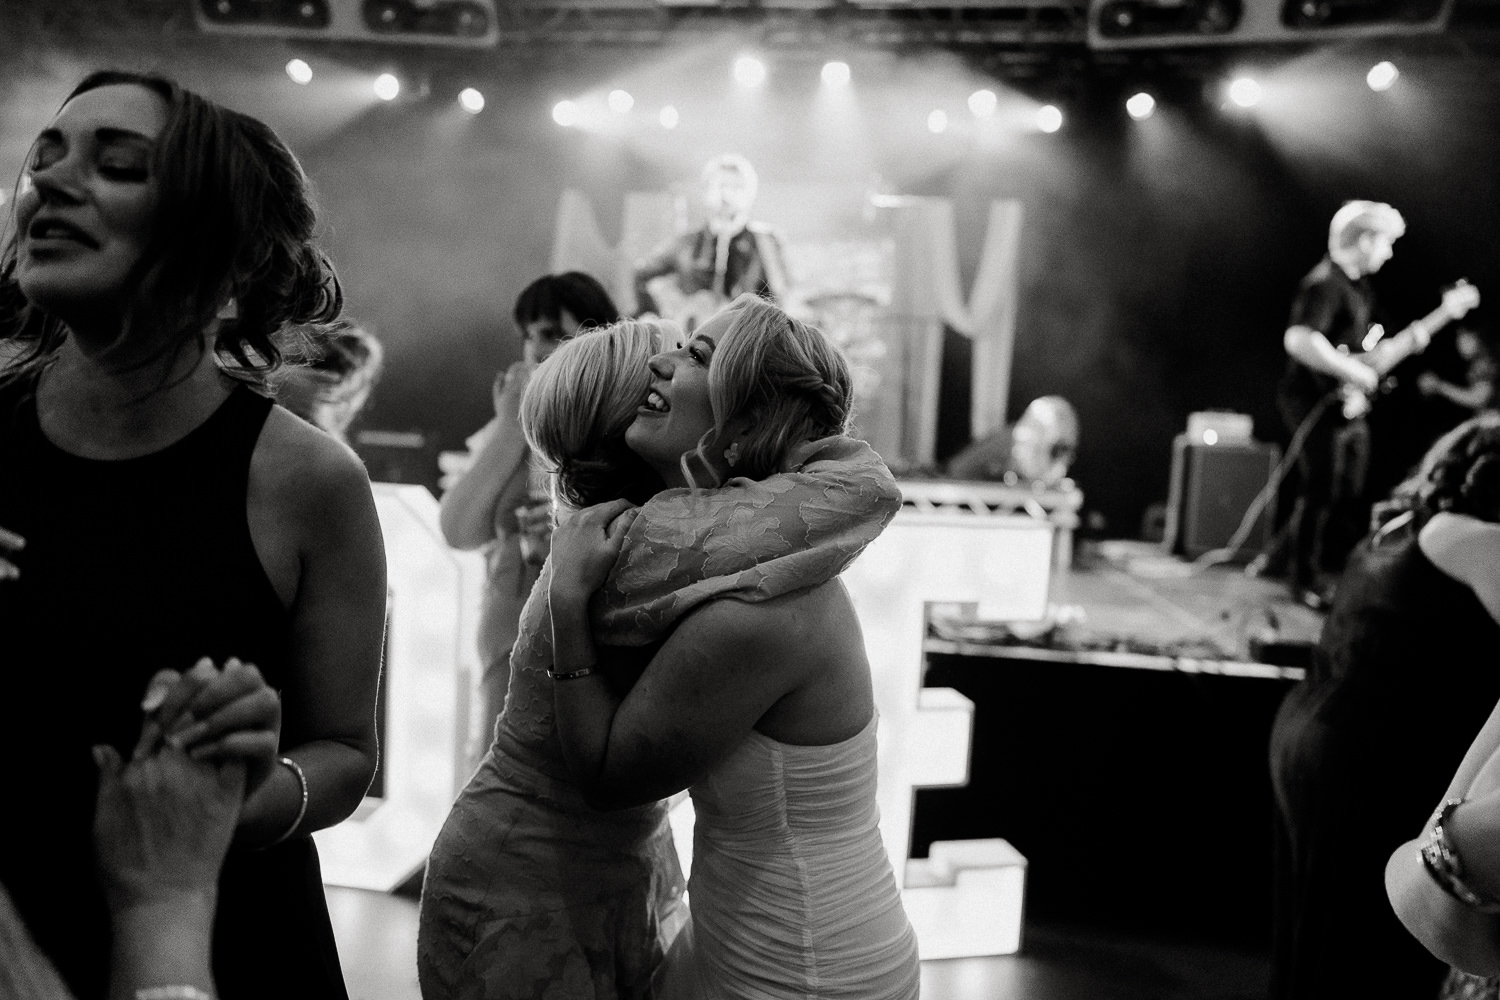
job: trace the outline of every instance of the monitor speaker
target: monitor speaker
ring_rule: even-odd
[[[1248,530],[1242,545],[1231,555],[1229,561],[1248,562],[1265,549],[1272,539],[1275,510],[1275,493],[1261,499],[1279,460],[1279,449],[1274,445],[1252,441],[1208,445],[1183,434],[1175,438],[1163,544],[1171,552],[1192,558],[1230,545],[1253,504],[1260,500],[1264,505]]]

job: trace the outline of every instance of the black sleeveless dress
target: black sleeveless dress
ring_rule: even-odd
[[[138,737],[145,684],[158,669],[187,670],[203,655],[220,662],[233,655],[257,665],[273,688],[284,687],[290,622],[254,551],[245,511],[250,458],[272,402],[240,385],[208,420],[178,442],[150,455],[119,461],[87,460],[55,448],[40,432],[34,396],[35,378],[0,385],[0,525],[24,536],[19,580],[0,581],[0,758],[8,776],[0,822],[0,875],[25,923],[81,1000],[105,996],[109,945],[107,914],[94,872],[90,832],[97,776],[89,747],[107,742],[127,756]],[[231,851],[221,879],[213,966],[222,998],[347,998],[312,839],[301,837],[265,851]]]
[[[1439,571],[1420,550],[1415,531],[1407,530],[1376,545],[1368,538],[1357,547],[1341,579],[1306,680],[1291,690],[1279,710],[1270,736],[1271,774],[1278,805],[1271,996],[1276,999],[1340,997],[1435,997],[1447,969],[1403,929],[1386,899],[1383,869],[1392,851],[1421,830],[1500,695],[1500,629],[1470,589]]]

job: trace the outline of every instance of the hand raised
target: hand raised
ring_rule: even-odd
[[[103,889],[112,909],[198,897],[215,892],[220,869],[235,829],[245,792],[245,769],[238,761],[224,764],[194,759],[167,746],[153,755],[125,763],[111,746],[96,746],[93,751],[99,774],[93,830],[95,858]]]

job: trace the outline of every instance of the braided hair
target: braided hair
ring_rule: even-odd
[[[691,483],[695,481],[688,458],[695,456],[707,466],[704,448],[721,434],[729,421],[742,416],[750,416],[754,425],[743,439],[733,474],[760,480],[778,471],[788,450],[795,444],[846,432],[853,412],[853,378],[847,361],[842,352],[822,331],[793,317],[768,300],[747,292],[727,306],[734,319],[714,351],[709,370],[709,397],[716,424],[682,462]]]

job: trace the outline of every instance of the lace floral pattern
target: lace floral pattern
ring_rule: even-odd
[[[707,600],[726,597],[744,600],[763,600],[832,579],[842,572],[887,526],[901,505],[901,494],[888,468],[868,444],[846,437],[828,437],[794,447],[782,473],[762,481],[734,478],[718,490],[669,490],[652,498],[641,510],[627,536],[621,559],[603,588],[594,608],[595,637],[609,645],[642,645],[661,637],[680,617]]]

